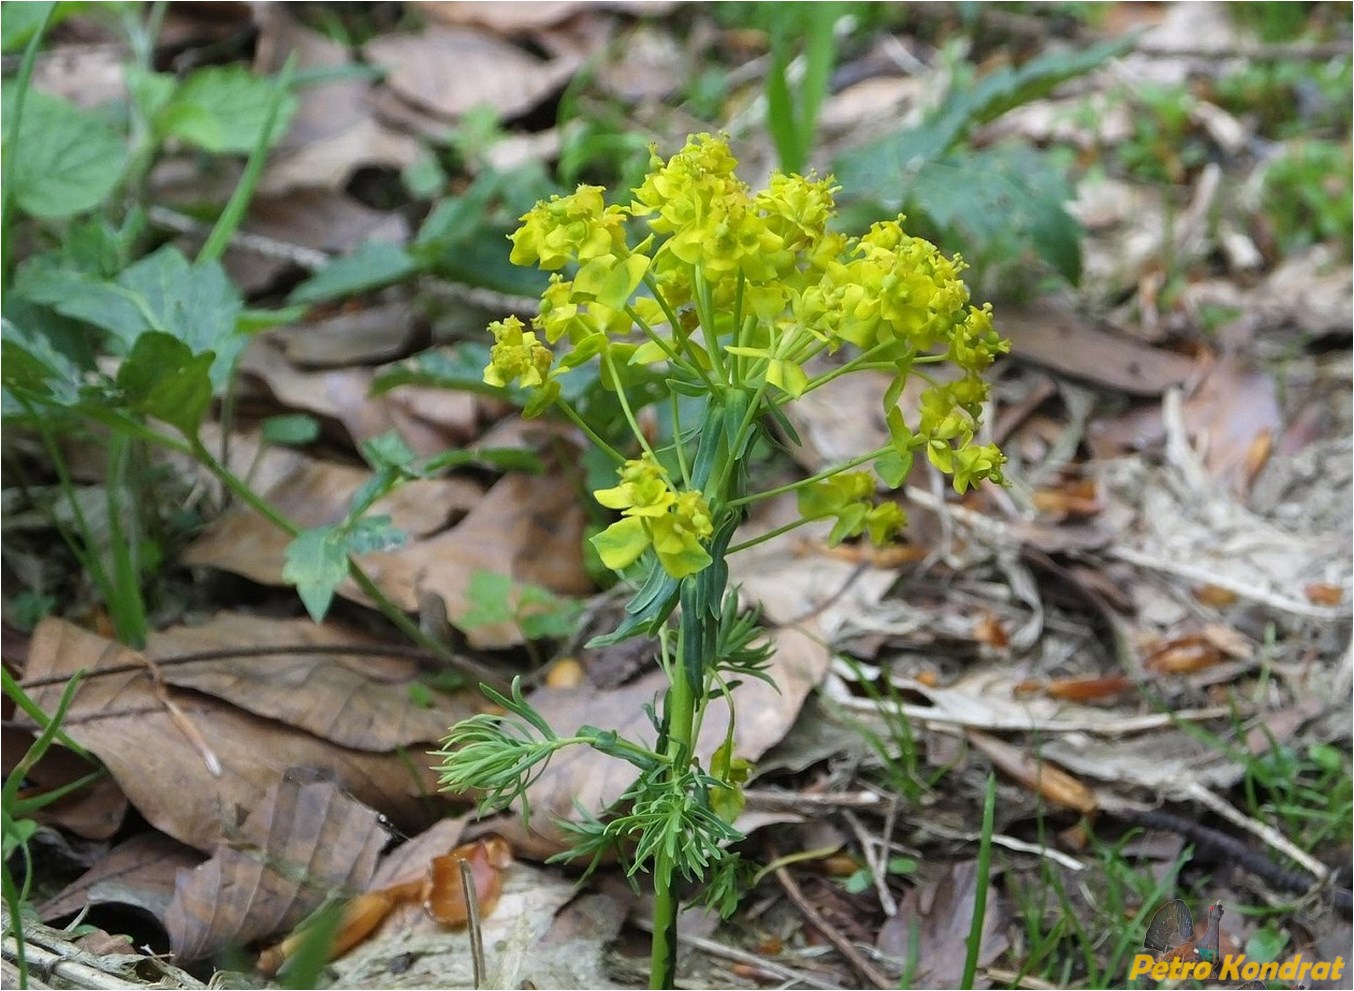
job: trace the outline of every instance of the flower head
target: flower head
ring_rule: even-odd
[[[623,518],[592,538],[592,542],[604,564],[614,570],[623,569],[639,558],[651,546],[665,570],[675,579],[703,570],[712,560],[703,545],[714,533],[709,507],[701,493],[692,491],[677,492],[672,488],[665,472],[648,454],[642,459],[627,461],[619,470],[621,484],[613,488],[593,492],[599,503],[609,508],[622,510]]]
[[[483,380],[490,385],[505,387],[520,379],[523,387],[542,386],[549,374],[553,358],[551,351],[539,341],[533,332],[524,330],[524,326],[516,316],[508,316],[504,320],[491,323],[489,329],[497,341],[491,349],[490,360],[483,373]]]

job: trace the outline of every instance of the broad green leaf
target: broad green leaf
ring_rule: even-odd
[[[420,263],[401,246],[391,243],[378,242],[366,244],[350,255],[336,259],[299,285],[288,297],[288,302],[293,304],[322,302],[346,297],[399,282],[419,272]]]
[[[216,390],[223,388],[246,341],[236,330],[236,322],[242,308],[241,296],[217,262],[191,264],[174,246],[165,246],[124,271],[117,282],[142,300],[152,321],[150,329],[161,330],[183,341],[196,354],[214,350],[216,357],[211,370],[211,381]]]
[[[3,117],[3,155],[12,157],[13,199],[24,212],[43,218],[68,218],[98,206],[119,183],[126,156],[125,141],[103,116],[43,92],[30,89],[24,101],[19,134],[11,133],[16,87],[7,83],[0,98],[0,113]]]
[[[209,374],[215,355],[209,351],[195,355],[188,346],[173,336],[158,332],[148,332],[140,336],[118,371],[117,381],[129,408],[174,426],[188,438],[194,439],[212,399],[213,389]]]
[[[62,266],[58,260],[50,257],[39,257],[23,265],[17,270],[15,288],[28,298],[51,307],[62,315],[94,325],[112,333],[117,342],[130,342],[149,325],[147,317],[135,295],[114,282],[107,282],[77,269]]]
[[[322,526],[301,531],[287,547],[282,575],[283,580],[295,586],[310,616],[317,622],[321,622],[327,613],[335,591],[348,575],[348,563],[344,537],[332,526]]]
[[[957,153],[926,164],[911,178],[903,208],[924,214],[940,227],[957,233],[960,243],[973,238],[987,244],[1008,237],[1030,246],[1072,284],[1079,280],[1081,267],[1080,227],[1062,205],[1074,195],[1063,174],[1038,150],[1015,146],[1004,146],[981,151]]]
[[[515,583],[511,576],[478,568],[471,574],[466,593],[469,606],[456,620],[456,624],[460,629],[468,631],[486,626],[513,622],[515,615],[513,596]]]
[[[240,295],[217,262],[190,264],[176,248],[167,245],[126,269],[113,282],[101,281],[75,269],[59,267],[52,259],[38,259],[19,270],[15,286],[28,298],[51,306],[59,313],[97,326],[111,333],[109,348],[115,353],[128,354],[141,334],[151,331],[166,333],[183,341],[194,354],[215,352],[211,378],[214,388],[222,389],[246,340],[235,328],[242,306]]]
[[[126,83],[129,94],[142,116],[147,120],[154,121],[170,102],[179,84],[177,79],[173,74],[152,72],[136,65],[130,65],[126,70]]]
[[[195,71],[181,84],[170,100],[161,107],[154,121],[157,132],[213,153],[249,153],[257,145],[275,95],[277,83],[265,77],[256,75],[242,65],[208,67]],[[296,98],[288,93],[278,111],[269,140],[274,142],[286,131],[296,107]]]
[[[891,196],[890,190],[902,192],[907,176],[947,153],[974,128],[993,119],[1015,107],[1046,96],[1061,83],[1090,71],[1108,59],[1131,48],[1133,37],[1120,38],[1076,52],[1054,51],[1035,57],[1017,68],[1003,67],[986,74],[970,86],[951,91],[918,127],[890,135],[848,152],[835,163],[834,174],[844,187],[858,196],[877,198],[890,210],[897,209],[902,197]]]

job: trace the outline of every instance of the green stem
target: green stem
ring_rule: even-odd
[[[825,518],[825,515],[798,519],[736,545],[727,549],[726,554],[731,555],[758,545],[813,521]]]
[[[687,338],[682,335],[679,317],[661,292],[656,280],[650,271],[644,274],[644,283],[659,305],[669,322],[673,338],[686,353],[691,366],[712,392],[716,389],[714,381],[702,366],[699,357]]]
[[[687,654],[692,651],[701,651],[706,631],[704,610],[684,607],[680,620],[678,652],[679,660],[671,674],[665,709],[666,742],[665,751],[672,764],[666,772],[673,779],[683,777],[691,758],[697,701],[695,687],[688,675]],[[674,858],[664,843],[655,857],[654,876],[655,892],[650,987],[656,989],[670,989],[676,986],[678,894],[675,889],[677,880]]]
[[[348,556],[349,576],[380,612],[413,642],[443,658],[449,658],[454,655],[448,646],[429,636],[380,589],[353,557]],[[290,536],[295,537],[301,529],[215,459],[202,443],[196,439],[191,442],[194,456],[210,473],[221,481],[233,495]]]
[[[726,372],[718,341],[713,300],[713,289],[698,264],[693,269],[693,296],[703,333],[705,348],[710,357],[713,371],[717,380],[728,384],[732,384]]]
[[[597,434],[593,429],[578,413],[571,405],[561,398],[556,397],[554,403],[574,425],[584,432],[587,437],[603,452],[619,464],[623,464],[627,459]]]
[[[727,504],[728,509],[755,503],[788,492],[795,491],[831,477],[839,473],[872,461],[893,450],[889,444],[821,471],[798,481],[731,500]]]
[[[632,411],[625,395],[623,384],[615,366],[611,353],[607,350],[603,355],[603,359],[611,373],[616,395],[626,420],[643,451],[656,461],[656,456],[651,448]]]

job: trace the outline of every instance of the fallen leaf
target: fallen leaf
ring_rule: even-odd
[[[229,656],[161,667],[166,683],[223,699],[249,712],[276,720],[351,749],[387,752],[440,738],[451,724],[477,711],[468,692],[452,696],[423,689],[431,705],[416,705],[410,693],[420,669],[413,661],[358,652],[346,654],[334,650],[346,646],[379,648],[379,639],[331,623],[320,626],[308,620],[279,620],[244,614],[222,613],[202,625],[173,627],[149,635],[145,656],[160,662],[181,655],[221,651]],[[267,653],[267,647],[316,647],[316,652]]]
[[[423,823],[440,807],[434,773],[397,753],[378,754],[343,748],[304,731],[244,712],[210,697],[171,688],[167,690],[220,759],[222,775],[212,775],[195,745],[181,733],[155,696],[148,671],[136,652],[56,619],[46,619],[36,628],[26,679],[58,679],[26,690],[37,704],[50,714],[61,695],[62,681],[82,667],[90,673],[75,697],[62,728],[103,762],[134,807],[157,829],[199,850],[214,850],[238,809],[254,809],[289,766],[305,766],[327,771],[359,800],[386,813],[404,829]],[[103,668],[118,668],[117,673],[102,674]]]
[[[258,187],[261,195],[282,195],[298,188],[311,187],[339,190],[359,167],[376,165],[400,170],[414,162],[423,151],[416,138],[388,129],[377,121],[366,97],[372,87],[368,79],[341,75],[298,88],[298,105],[287,133],[270,154]],[[273,5],[257,9],[260,20],[260,34],[256,49],[256,66],[263,71],[276,72],[295,53],[298,70],[340,70],[355,63],[347,47],[298,23],[286,5]]]
[[[1087,318],[1049,304],[1010,304],[1002,307],[998,327],[1013,342],[1012,356],[1019,360],[1031,361],[1059,372],[1134,396],[1158,396],[1169,387],[1183,384],[1196,370],[1192,359],[1103,330],[1087,322]]]
[[[469,393],[405,385],[401,385],[378,396],[371,396],[371,386],[379,371],[364,367],[340,367],[307,371],[294,365],[286,355],[288,337],[265,335],[252,341],[241,356],[239,367],[245,384],[259,383],[281,406],[339,421],[355,444],[395,429],[416,455],[431,456],[471,440],[478,426],[479,400]],[[312,353],[315,343],[305,345],[301,355]]]
[[[388,34],[377,37],[363,46],[368,62],[386,69],[385,85],[409,103],[452,121],[478,106],[489,106],[499,119],[510,119],[531,110],[566,83],[581,64],[572,56],[544,61],[493,35],[471,28],[449,28],[432,26],[420,34]]]
[[[175,959],[194,961],[290,928],[320,905],[332,890],[360,890],[370,879],[388,836],[374,811],[348,795],[335,784],[303,769],[288,769],[251,811],[235,837],[227,837],[208,861],[191,870],[180,869],[166,922]]]
[[[434,858],[429,866],[429,874],[423,889],[423,906],[428,915],[444,925],[456,927],[468,922],[470,909],[466,900],[461,868],[462,863],[468,864],[472,875],[475,897],[481,917],[486,917],[493,912],[502,891],[503,873],[513,862],[511,849],[501,837],[492,836],[465,844],[447,854]]]
[[[1333,606],[1339,605],[1344,600],[1344,591],[1341,587],[1325,583],[1310,583],[1304,587],[1304,596],[1312,603],[1320,605]]]
[[[877,950],[900,962],[918,961],[912,976],[913,987],[959,987],[964,970],[965,954],[962,950],[968,938],[974,912],[977,884],[977,864],[973,860],[945,866],[941,878],[922,887],[909,888],[896,913],[884,922],[876,940]],[[1011,945],[1005,934],[1005,913],[999,888],[992,886],[982,924],[978,962],[979,967],[973,988],[990,987],[992,982],[982,972],[1004,954]]]
[[[1058,679],[1048,682],[1044,689],[1045,694],[1050,698],[1078,702],[1089,702],[1107,699],[1133,690],[1135,686],[1131,679],[1123,675],[1110,675],[1094,677]]]
[[[1196,600],[1202,604],[1216,608],[1221,608],[1235,604],[1238,600],[1238,594],[1232,590],[1211,584],[1204,584],[1195,589],[1194,593]]]
[[[405,905],[396,908],[373,936],[330,966],[336,988],[389,988],[392,974],[400,971],[401,987],[474,987],[471,962],[464,934],[449,934],[446,928],[428,917],[421,906]],[[489,965],[485,987],[523,987],[526,980],[534,983],[536,963],[534,948],[550,930],[557,912],[578,894],[576,883],[556,869],[539,869],[518,861],[503,875],[503,887],[497,909],[482,920],[482,936]],[[556,983],[548,981],[538,986],[555,987]]]
[[[479,26],[502,35],[510,35],[552,27],[586,9],[606,5],[575,0],[539,0],[506,4],[492,0],[456,0],[449,2],[442,0],[420,0],[415,7],[436,23],[452,26]]]
[[[199,852],[161,833],[151,831],[142,833],[112,848],[87,871],[37,908],[41,919],[49,922],[78,912],[87,907],[105,904],[130,905],[147,912],[163,925],[174,891],[177,872],[180,868],[192,868],[203,861]]]
[[[278,343],[288,362],[303,368],[342,368],[354,365],[368,365],[393,360],[406,354],[417,331],[415,314],[411,302],[400,301],[348,308],[332,315],[273,330],[265,337]],[[374,402],[376,397],[368,397],[368,402]]]
[[[38,810],[34,818],[41,823],[60,827],[88,839],[110,839],[123,825],[128,805],[127,800],[115,781],[105,773],[91,783]],[[38,762],[26,770],[25,777],[36,790],[50,792],[67,785],[97,770],[90,762],[61,747],[49,748]],[[6,750],[16,758],[25,753],[33,735],[16,729],[17,747],[6,740]]]

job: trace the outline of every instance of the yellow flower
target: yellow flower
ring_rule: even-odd
[[[521,217],[522,225],[510,238],[514,245],[509,259],[516,265],[537,265],[545,271],[557,270],[574,261],[586,262],[599,256],[626,252],[624,228],[625,214],[621,208],[604,206],[602,187],[580,185],[572,195],[553,196],[547,201],[542,201]]]
[[[594,495],[603,506],[623,510],[623,518],[592,538],[592,542],[604,564],[614,570],[622,570],[636,560],[651,546],[665,570],[674,578],[682,578],[704,569],[712,560],[702,544],[712,536],[713,527],[709,509],[700,492],[674,492],[660,466],[647,455],[643,459],[627,461],[620,470],[621,484],[615,488],[595,491]]]
[[[542,385],[548,377],[552,362],[552,355],[549,349],[540,343],[533,332],[525,331],[522,322],[514,315],[491,323],[489,329],[494,335],[496,342],[491,350],[490,362],[483,371],[483,380],[490,385],[502,387],[510,385],[520,378],[522,386],[530,388]]]

